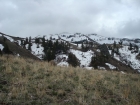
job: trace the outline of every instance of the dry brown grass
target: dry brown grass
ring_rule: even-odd
[[[3,104],[22,105],[29,104],[36,105],[40,104],[44,105],[48,104],[59,105],[140,105],[140,74],[123,74],[119,72],[104,71],[92,70],[86,70],[79,68],[67,67],[63,67],[53,66],[47,62],[43,62],[35,61],[31,59],[25,59],[11,56],[7,59],[8,58],[4,56],[0,58],[0,104],[5,103]],[[4,85],[4,81],[6,82]]]

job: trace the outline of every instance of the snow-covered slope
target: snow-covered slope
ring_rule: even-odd
[[[4,47],[1,43],[0,46],[1,51]]]
[[[113,44],[114,42],[114,40],[117,44],[121,41],[123,41],[123,45],[124,45],[120,50],[119,48],[120,56],[115,54],[114,58],[121,62],[122,62],[127,65],[129,65],[134,69],[140,70],[140,61],[136,59],[136,55],[137,57],[138,53],[132,53],[130,52],[132,51],[128,50],[128,46],[131,42],[134,45],[138,45],[140,48],[140,41],[138,38],[137,40],[135,39],[129,40],[131,39],[123,39],[111,37],[105,37],[100,35],[94,34],[90,34],[72,33],[62,33],[58,34],[40,35],[39,35],[31,40],[32,45],[31,48],[31,53],[37,57],[41,59],[44,54],[43,50],[45,49],[41,46],[43,36],[47,42],[47,40],[52,40],[52,42],[55,42],[57,39],[59,43],[60,42],[63,41],[68,43],[71,45],[70,48],[69,52],[73,53],[78,59],[80,63],[80,67],[84,67],[89,69],[89,64],[90,66],[91,59],[93,55],[96,55],[95,52],[101,53],[99,52],[101,52],[98,47],[93,50],[92,48],[89,50],[85,52],[82,52],[81,48],[83,40],[84,41],[97,42],[97,44]],[[68,57],[68,54],[65,54],[61,53],[57,55],[55,60],[58,64],[56,65],[63,66],[67,66],[69,65],[67,61]],[[8,35],[5,36],[5,37],[12,42],[17,42],[21,47],[21,39],[25,41],[27,39],[23,38],[17,39],[16,40]],[[115,69],[118,68],[114,66],[109,63],[106,63],[107,66],[111,69]],[[38,38],[40,40],[38,44],[35,43],[35,39]],[[100,66],[97,67],[100,69],[105,69],[104,67]],[[27,49],[28,49],[29,43],[27,43],[25,47]],[[0,43],[0,48],[3,49],[3,45],[1,44]],[[110,52],[109,50],[110,54],[111,54],[111,49]],[[78,44],[76,43],[77,41],[78,43]],[[92,51],[96,51],[94,52]]]
[[[123,46],[123,47],[119,49],[120,55],[121,56],[119,56],[115,54],[114,58],[115,58],[120,61],[128,65],[129,65],[134,69],[140,70],[140,60],[137,60],[136,57],[138,54],[139,53],[132,53],[130,52],[132,51],[128,50],[128,46]]]
[[[41,59],[42,59],[42,55],[44,55],[43,49],[44,50],[42,46],[40,44],[38,45],[34,43],[33,43],[31,47],[32,53],[34,55]]]
[[[108,63],[104,63],[108,66],[109,66],[109,68],[113,70],[114,69],[116,69],[116,67]]]
[[[115,40],[116,43],[120,42],[120,38],[108,37],[101,36],[96,34],[90,34],[86,36],[90,37],[89,38],[99,43],[100,44],[105,44],[103,43],[108,44],[113,44]]]
[[[89,39],[88,38],[82,34],[78,33],[74,34],[59,34],[59,37],[64,40],[66,41],[73,42],[77,42],[85,40]]]
[[[68,56],[65,54],[59,54],[61,55],[57,55],[55,60],[58,64],[56,65],[61,66],[65,66],[65,67],[69,66],[68,61],[67,63]]]
[[[94,52],[90,50],[86,52],[84,52],[76,50],[71,49],[70,52],[71,52],[78,58],[80,62],[80,66],[83,67],[88,67],[91,61],[91,58],[94,54]]]

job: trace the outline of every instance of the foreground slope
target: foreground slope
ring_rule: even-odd
[[[4,57],[0,57],[0,104],[10,105],[11,104],[15,105],[22,104],[30,104],[34,105],[43,104],[43,105],[48,104],[56,104],[67,105],[65,104],[74,105],[94,105],[92,104],[99,105],[110,105],[108,104],[115,105],[140,105],[140,99],[139,101],[140,93],[140,74],[123,74],[119,72],[102,71],[94,70],[89,71],[79,68],[52,66],[50,63],[44,62],[35,61],[31,59],[25,59],[11,56],[7,57],[3,56]]]

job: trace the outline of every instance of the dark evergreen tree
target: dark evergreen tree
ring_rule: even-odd
[[[21,46],[23,46],[23,40],[21,40]]]
[[[136,44],[135,46],[135,52],[138,53],[139,49],[139,48]]]
[[[48,40],[45,42],[44,38],[42,38],[42,44],[42,45],[44,49],[44,54],[46,55],[42,56],[45,58],[43,59],[49,61],[55,59],[55,55],[58,54],[63,53],[67,54],[67,53],[69,49],[68,44],[63,42],[64,41],[59,42],[57,39],[56,42],[51,41],[53,40]],[[44,43],[43,41],[44,40]]]
[[[71,46],[69,42],[68,46],[70,49]]]
[[[9,47],[5,42],[4,45],[3,52],[7,54],[12,54],[12,51],[10,51]]]
[[[55,51],[51,51],[51,60],[54,60],[55,58]]]
[[[53,47],[53,43],[52,40],[49,40],[48,45],[49,48],[52,48]]]
[[[68,56],[68,63],[74,67],[79,66],[79,62],[75,55],[73,53],[69,53]]]
[[[96,69],[99,67],[97,66],[102,66],[103,65],[107,62],[109,57],[108,56],[103,54],[103,53],[99,54],[98,56],[96,55],[97,56],[92,56],[90,64],[90,66],[94,67]]]
[[[93,42],[88,43],[90,44],[90,47],[93,47]]]
[[[26,37],[26,45],[28,42],[28,37]]]
[[[39,38],[35,38],[35,43],[39,43]]]
[[[112,49],[111,52],[111,56],[114,57],[114,49]]]
[[[31,43],[31,35],[29,38],[29,43]]]
[[[119,47],[117,47],[116,50],[116,54],[119,55]]]
[[[96,56],[92,56],[90,64],[90,66],[94,67],[96,70],[98,66],[98,61],[96,60],[98,60]]]
[[[50,37],[50,40],[52,40],[52,37]]]
[[[82,50],[84,50],[84,46],[83,41],[81,46]]]
[[[0,48],[0,53],[1,57],[3,54]]]
[[[42,41],[42,46],[45,47],[45,36],[43,36]]]
[[[130,42],[129,49],[130,50],[132,50],[132,44]]]
[[[6,42],[7,38],[5,37],[4,36],[3,41]]]
[[[112,48],[109,44],[108,49],[111,50],[112,50]]]
[[[26,43],[27,42],[23,41],[23,48],[27,49],[26,48]]]
[[[114,41],[113,47],[116,48],[116,41]]]
[[[119,43],[120,45],[121,47],[123,42],[121,39]]]
[[[31,47],[31,43],[29,43],[28,46],[28,50],[31,51],[32,50]]]
[[[52,59],[51,57],[52,53],[51,55],[51,50],[49,48],[46,54],[47,60],[47,61],[51,61]]]

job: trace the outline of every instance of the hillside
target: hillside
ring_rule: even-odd
[[[78,66],[82,68],[91,69],[101,69],[108,70],[121,71],[129,73],[139,73],[140,71],[140,61],[139,57],[140,53],[140,41],[138,38],[136,39],[119,38],[111,37],[105,37],[100,35],[94,34],[89,34],[73,33],[75,34],[69,33],[52,34],[46,35],[39,35],[35,37],[25,37],[27,38],[14,37],[10,35],[7,35],[3,33],[0,33],[0,46],[1,50],[4,48],[5,44],[9,47],[9,49],[14,55],[16,54],[22,57],[32,58],[33,59],[37,60],[37,59],[50,61],[53,60],[59,66],[66,66],[73,65],[72,62],[75,62],[75,67]],[[71,55],[72,53],[71,58],[70,57],[70,53]],[[131,44],[131,49],[130,47]]]
[[[31,59],[24,59],[20,57],[16,57],[8,55],[6,56],[0,57],[0,104],[5,105],[22,105],[29,104],[36,105],[41,104],[46,105],[44,104],[67,105],[65,104],[72,105],[111,105],[139,105],[140,103],[139,97],[140,97],[140,74],[124,74],[123,72],[109,71],[88,70],[77,67],[77,68],[70,67],[52,66],[51,63],[43,62],[39,61],[35,61]]]
[[[20,40],[25,38],[14,37],[1,34],[4,36],[0,36],[0,45],[1,45],[0,49],[2,50],[3,49],[5,44],[7,45],[9,49],[12,53],[12,54],[19,55],[26,58],[31,58],[37,60],[39,60],[37,57],[32,54],[31,53],[31,52],[23,48],[18,44],[16,43],[19,42],[20,44]],[[6,37],[6,41],[5,39]]]

